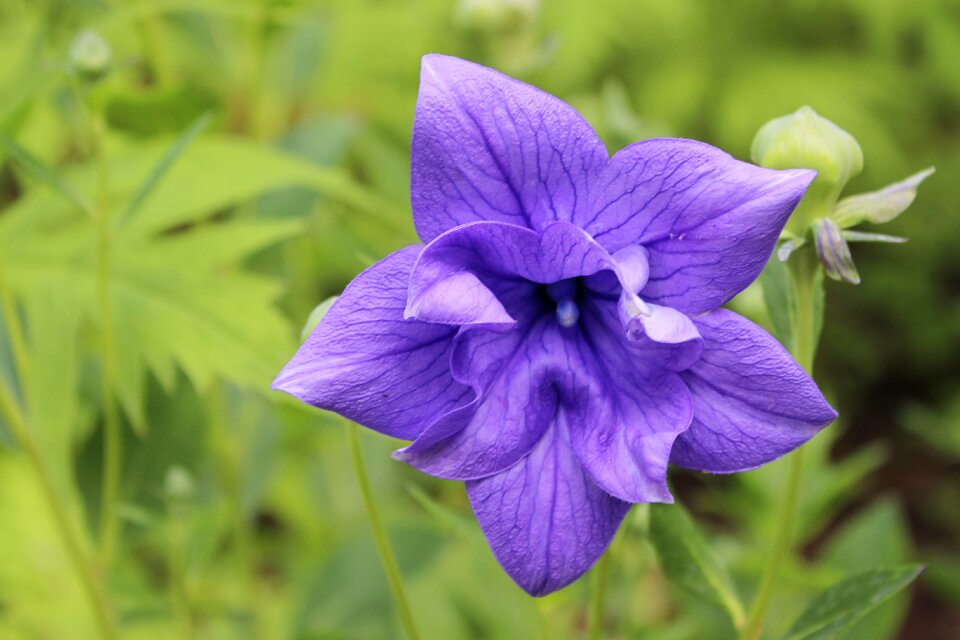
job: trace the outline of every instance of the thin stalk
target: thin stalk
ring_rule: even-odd
[[[92,115],[91,121],[98,172],[98,204],[95,218],[96,230],[96,280],[100,325],[101,393],[104,414],[103,469],[100,510],[100,559],[104,567],[109,567],[113,553],[117,532],[116,506],[119,490],[121,463],[121,429],[119,411],[115,400],[116,378],[115,343],[110,281],[112,232],[110,217],[110,193],[109,170],[105,147],[105,125],[100,115]]]
[[[787,483],[772,549],[755,599],[749,615],[740,635],[743,640],[758,640],[762,632],[765,619],[770,607],[783,564],[791,549],[791,542],[798,504],[803,466],[803,449],[799,448],[789,455],[789,466]],[[816,345],[814,286],[816,271],[819,267],[813,252],[808,248],[795,254],[795,259],[790,263],[795,295],[795,308],[792,317],[794,346],[792,354],[800,365],[812,375],[813,363]]]
[[[266,636],[263,621],[264,616],[260,613],[256,569],[256,561],[249,517],[244,508],[243,493],[240,477],[243,462],[232,437],[227,428],[227,420],[224,411],[223,384],[215,381],[208,394],[211,449],[215,452],[218,462],[217,467],[234,518],[233,549],[236,561],[242,569],[242,591],[247,610],[252,619],[253,638],[262,638]]]
[[[388,580],[397,609],[407,636],[409,640],[418,640],[419,636],[404,590],[400,571],[378,514],[362,455],[358,434],[358,427],[351,422],[348,426],[348,437],[351,455],[362,497],[380,559]]]
[[[613,544],[598,561],[591,584],[591,598],[589,606],[587,640],[601,640],[603,632],[603,620],[607,590],[607,586],[613,548]]]
[[[167,560],[170,574],[171,598],[184,638],[195,638],[195,623],[187,583],[186,559],[184,549],[186,545],[188,536],[183,518],[182,505],[176,504],[176,499],[170,499],[167,504],[171,519],[170,525],[171,529],[168,542],[169,551]]]
[[[5,286],[2,268],[0,268],[0,300],[3,315],[6,319],[6,327],[9,334],[9,341],[13,354],[14,364],[19,380],[24,381],[28,380],[29,373],[29,358],[19,315],[12,295],[9,288]]]
[[[100,636],[106,640],[114,640],[119,638],[102,584],[90,563],[86,560],[82,545],[73,528],[63,502],[58,495],[54,483],[28,427],[18,404],[5,384],[0,384],[0,409],[19,443],[26,453],[40,484],[42,493],[54,518],[55,525],[91,606]]]

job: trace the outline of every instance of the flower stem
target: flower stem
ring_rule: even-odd
[[[82,587],[89,600],[100,635],[104,640],[114,640],[119,637],[110,610],[102,584],[90,563],[86,560],[82,545],[70,522],[66,507],[58,495],[54,483],[17,403],[7,386],[0,382],[0,411],[5,417],[15,437],[26,453],[39,482],[43,496],[54,519],[56,527],[79,579]]]
[[[357,426],[351,422],[348,426],[348,436],[352,459],[362,497],[372,531],[374,540],[396,604],[400,618],[409,640],[418,640],[419,636],[405,594],[400,571],[378,514],[362,455]]]
[[[610,560],[613,550],[613,544],[600,559],[596,567],[591,585],[592,592],[589,609],[587,640],[601,640],[603,633],[603,620],[607,588],[608,577],[610,569]]]
[[[750,613],[740,635],[742,640],[758,640],[762,632],[765,619],[772,601],[783,563],[789,553],[798,504],[803,465],[803,449],[799,448],[789,455],[789,466],[787,483],[772,550]],[[816,327],[814,285],[819,265],[813,252],[808,249],[795,253],[795,259],[789,264],[793,283],[795,308],[792,316],[793,334],[793,347],[792,354],[800,365],[812,375],[813,363],[817,340]]]
[[[117,532],[116,506],[119,488],[121,464],[121,429],[119,413],[115,398],[116,378],[115,348],[110,279],[111,271],[111,248],[112,236],[110,216],[110,192],[109,171],[105,146],[105,124],[100,114],[91,114],[90,118],[98,170],[98,202],[95,219],[96,229],[96,283],[100,324],[101,395],[104,414],[103,465],[100,512],[100,561],[104,567],[109,567],[114,549]]]

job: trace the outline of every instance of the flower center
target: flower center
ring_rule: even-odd
[[[555,313],[557,321],[562,327],[569,328],[576,325],[580,315],[579,308],[575,299],[578,292],[578,286],[575,278],[571,278],[547,285],[546,288],[547,295],[556,303],[556,309]]]
[[[556,315],[557,320],[560,325],[566,328],[573,327],[577,322],[579,318],[579,309],[576,303],[571,299],[561,301],[557,304]]]

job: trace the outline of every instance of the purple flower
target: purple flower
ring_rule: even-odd
[[[837,416],[811,379],[770,335],[745,319],[720,307],[757,278],[789,216],[815,174],[805,170],[774,171],[743,163],[708,145],[683,139],[652,139],[626,147],[611,157],[590,126],[563,101],[484,67],[446,56],[425,56],[413,133],[411,198],[416,228],[424,244],[397,251],[356,277],[277,379],[273,387],[393,437],[414,441],[394,456],[436,477],[465,481],[470,502],[495,555],[512,578],[531,595],[545,595],[576,580],[601,556],[632,503],[673,501],[666,480],[667,462],[706,472],[727,473],[756,468],[798,447]]]

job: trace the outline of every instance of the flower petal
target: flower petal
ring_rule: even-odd
[[[717,310],[695,319],[704,341],[704,350],[700,361],[681,375],[693,396],[694,416],[690,429],[678,438],[672,453],[671,462],[688,468],[717,473],[746,471],[770,462],[803,444],[837,416],[811,378],[771,336],[749,321],[728,310]]]
[[[744,163],[709,145],[689,140],[653,139],[630,145],[613,156],[600,189],[586,215],[578,215],[575,221],[609,251],[615,252],[631,244],[643,244],[649,253],[650,279],[643,291],[643,298],[694,315],[717,307],[747,287],[758,276],[773,249],[781,230],[816,173],[805,170],[774,171]]]
[[[585,312],[585,331],[590,339],[581,341],[580,360],[576,365],[590,384],[579,386],[560,398],[571,421],[570,436],[576,454],[595,482],[606,492],[628,502],[674,502],[666,482],[667,466],[675,439],[689,427],[693,414],[690,394],[678,374],[663,368],[620,334],[593,306]]]
[[[421,247],[413,246],[394,253],[357,276],[273,382],[272,388],[290,394],[311,405],[336,412],[365,426],[394,437],[413,440],[434,419],[460,405],[471,396],[470,388],[455,381],[448,370],[456,330],[450,327],[403,320],[409,274]]]
[[[429,54],[422,59],[420,87],[413,130],[411,161],[411,194],[416,230],[425,243],[447,230],[466,223],[481,220],[501,221],[539,230],[554,220],[569,220],[575,210],[588,203],[588,186],[603,170],[609,155],[593,130],[571,107],[553,96],[487,68],[455,58]]]
[[[568,585],[588,570],[604,552],[631,505],[607,494],[594,484],[582,469],[571,448],[562,421],[554,428],[550,429],[526,458],[506,471],[486,478],[467,482],[467,491],[473,510],[494,554],[507,573],[527,592],[535,596],[542,596]]]
[[[445,416],[430,426],[416,442],[394,454],[395,458],[406,462],[424,472],[441,478],[463,480],[485,477],[508,469],[530,452],[555,418],[557,402],[554,380],[577,365],[568,359],[570,335],[551,320],[541,318],[506,334],[473,330],[459,335],[451,366],[457,379],[471,384],[477,396],[472,403]]]

